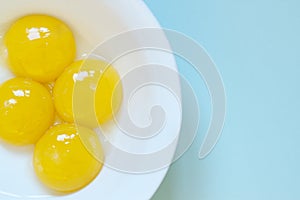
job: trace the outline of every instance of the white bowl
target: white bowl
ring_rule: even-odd
[[[159,28],[160,26],[143,1],[139,0],[116,1],[106,0],[11,0],[7,1],[1,0],[0,15],[0,28],[4,31],[12,21],[19,17],[27,14],[36,13],[47,14],[55,16],[64,21],[71,27],[75,34],[78,46],[78,58],[87,53],[98,44],[117,34],[130,30],[148,27],[154,27]],[[56,195],[43,186],[35,176],[32,165],[32,156],[33,146],[16,148],[0,142],[0,156],[1,160],[0,175],[0,199],[13,199],[17,198],[28,199],[35,199],[37,198],[58,200],[63,199],[87,199],[91,200],[96,199],[135,199],[139,200],[144,199],[150,199],[161,183],[168,169],[168,166],[161,166],[164,168],[147,173],[128,173],[113,169],[113,166],[106,166],[95,180],[86,187],[79,191],[72,194],[64,195]],[[154,149],[175,138],[179,134],[181,119],[181,113],[174,101],[167,98],[160,98],[163,92],[161,88],[152,88],[145,98],[142,94],[137,98],[148,106],[153,104],[152,100],[159,101],[159,104],[169,107],[165,109],[167,112],[171,110],[167,123],[162,131],[160,132],[161,136],[155,137],[145,145],[137,144],[131,137],[120,136],[120,133],[114,134],[113,140],[120,144],[122,148],[137,153],[144,153],[153,150],[152,146],[155,145]],[[136,55],[131,55],[124,59],[116,62],[115,66],[121,74],[126,72],[130,64],[157,62],[168,66],[177,73],[177,69],[172,55],[168,54],[151,52],[141,52]],[[149,118],[150,112],[142,108],[143,104],[137,104],[137,108],[133,108],[133,118],[141,118],[141,123]],[[13,76],[6,68],[4,62],[1,62],[0,75],[0,81],[2,82]],[[175,77],[175,86],[178,91],[180,90],[179,78]],[[172,160],[175,149],[174,147],[168,154],[168,158]],[[148,76],[160,76],[156,72]],[[135,38],[131,38],[132,42],[137,42]],[[137,57],[140,57],[139,62],[136,62]],[[124,90],[128,86],[124,83]]]

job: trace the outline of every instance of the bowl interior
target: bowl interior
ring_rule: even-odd
[[[52,15],[60,19],[69,25],[75,34],[77,45],[77,59],[84,57],[94,49],[93,53],[98,53],[95,49],[98,45],[123,32],[136,29],[150,27],[160,27],[156,20],[142,1],[136,0],[120,1],[116,3],[109,0],[88,0],[82,1],[62,0],[12,0],[8,1],[0,0],[4,3],[0,8],[0,38],[4,35],[6,30],[13,21],[22,16],[35,13]],[[2,160],[0,170],[0,198],[9,198],[22,197],[23,199],[38,198],[81,199],[95,199],[99,198],[120,199],[126,196],[134,196],[138,199],[149,199],[158,187],[166,173],[168,167],[149,173],[133,174],[114,169],[114,166],[106,165],[98,177],[89,185],[78,192],[68,195],[62,195],[56,194],[41,185],[34,173],[32,165],[32,153],[35,146],[15,147],[0,142],[0,156]],[[124,134],[114,125],[109,125],[108,129],[111,133],[108,138],[104,138],[103,142],[108,140],[115,146],[124,151],[139,154],[149,153],[163,147],[168,144],[179,134],[181,118],[181,112],[177,105],[178,99],[161,87],[152,85],[141,91],[131,98],[131,102],[122,107],[120,113],[125,113],[130,110],[132,121],[142,127],[151,123],[151,109],[156,105],[163,106],[166,113],[167,120],[159,134],[151,139],[142,141]],[[176,65],[172,55],[165,52],[159,52],[151,50],[144,50],[127,54],[115,60],[113,64],[119,72],[121,77],[125,77],[132,70],[142,65],[153,63],[165,65],[177,72]],[[8,69],[3,59],[0,59],[0,83],[13,76]],[[138,77],[150,80],[160,76],[159,72],[152,72]],[[118,49],[118,43],[112,43],[111,50],[106,52],[107,57],[114,55],[114,49]],[[106,148],[106,155],[108,159],[116,157],[113,150]],[[140,39],[133,36],[128,38],[128,43],[138,44]],[[176,89],[180,90],[178,76],[173,76]],[[132,81],[128,80],[123,85],[124,90],[128,89]],[[172,159],[175,148],[167,154]],[[161,32],[162,40],[168,41]],[[4,49],[2,45],[0,49],[3,55]]]

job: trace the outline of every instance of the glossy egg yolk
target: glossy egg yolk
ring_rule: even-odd
[[[8,63],[12,71],[18,76],[31,78],[40,82],[47,82],[55,80],[59,76],[66,66],[72,63],[75,57],[76,52],[75,47],[75,41],[72,33],[68,26],[61,21],[53,17],[44,15],[29,15],[15,21],[5,34],[4,39],[4,43],[7,49],[8,55]]]
[[[70,65],[57,80],[53,91],[54,103],[57,111],[63,120],[70,122],[74,121],[79,124],[93,128],[110,120],[119,109],[122,99],[122,86],[118,72],[104,61],[87,59],[89,60],[78,61]]]
[[[103,152],[97,136],[92,130],[82,127],[77,127],[71,124],[62,124],[53,127],[47,131],[37,144],[35,149],[33,162],[35,171],[39,179],[47,186],[59,192],[72,192],[82,188],[92,181],[99,173],[103,165]]]
[[[34,81],[22,78],[13,78],[3,83],[0,87],[0,137],[9,143],[19,145],[34,144],[52,124],[54,119],[54,107],[51,96],[47,89],[42,85]]]

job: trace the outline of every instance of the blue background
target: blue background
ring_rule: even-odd
[[[185,199],[192,200],[196,199],[211,200],[268,200],[296,200],[300,199],[300,133],[299,128],[300,94],[300,0],[211,0],[207,1],[199,0],[180,1],[172,0],[144,0],[148,5],[163,27],[173,29],[184,33],[198,41],[208,52],[215,62],[223,78],[227,97],[227,112],[225,126],[222,136],[213,152],[202,161],[197,158],[200,145],[204,135],[209,112],[205,105],[209,100],[199,77],[197,77],[186,68],[184,63],[179,63],[180,71],[189,78],[195,90],[199,92],[198,97],[202,99],[200,107],[202,118],[197,138],[191,147],[182,158],[173,164],[165,180],[153,199],[158,200],[166,199],[179,200]]]

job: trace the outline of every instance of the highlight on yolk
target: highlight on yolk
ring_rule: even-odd
[[[13,78],[3,83],[0,87],[0,138],[9,143],[19,145],[33,144],[39,139],[52,124],[54,119],[54,107],[51,95],[44,86],[34,81],[22,78]]]
[[[117,71],[112,66],[101,60],[96,60],[88,59],[75,62],[69,66],[57,80],[53,90],[54,103],[57,111],[62,119],[68,122],[75,122],[79,124],[93,128],[110,120],[118,110],[122,101],[122,97],[123,93],[119,75]]]
[[[77,127],[72,124],[61,124],[53,127],[46,132],[44,136],[40,139],[35,148],[33,161],[34,169],[38,177],[45,185],[54,190],[61,192],[72,192],[82,188],[91,182],[99,173],[103,165],[103,153],[101,145],[95,132],[87,128],[81,127]]]
[[[7,49],[8,55],[8,63],[12,71],[18,76],[31,78],[40,82],[48,82],[53,81],[61,74],[65,67],[72,63],[75,57],[76,52],[75,41],[73,34],[67,25],[61,21],[53,17],[45,15],[29,15],[16,20],[6,33],[4,37],[4,43]]]

